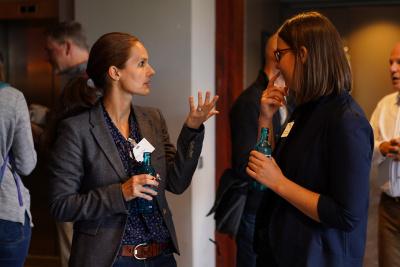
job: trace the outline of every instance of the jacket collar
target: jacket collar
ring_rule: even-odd
[[[92,126],[91,132],[99,145],[101,149],[108,159],[110,163],[113,167],[123,182],[127,180],[125,169],[123,165],[111,134],[109,130],[106,122],[104,118],[103,111],[100,102],[90,110],[90,116],[89,121]],[[146,138],[153,146],[156,142],[156,135],[154,134],[156,131],[154,123],[149,117],[148,113],[148,109],[138,106],[131,105],[131,110],[133,110],[133,114],[139,128],[142,138]]]
[[[103,111],[100,102],[90,110],[90,116],[89,121],[92,126],[91,131],[99,146],[122,181],[124,183],[127,179],[125,169],[121,160],[113,139],[106,122],[104,118]]]

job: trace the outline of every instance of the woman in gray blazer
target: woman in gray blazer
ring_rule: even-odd
[[[170,142],[166,124],[159,109],[131,105],[133,94],[146,96],[149,92],[150,78],[156,72],[149,66],[147,52],[143,45],[133,36],[122,33],[109,33],[100,37],[91,49],[86,72],[71,79],[64,90],[60,104],[54,114],[54,124],[56,131],[52,142],[49,166],[51,172],[50,187],[50,212],[57,221],[74,221],[74,232],[69,266],[143,266],[149,264],[153,266],[177,266],[172,252],[179,253],[176,235],[172,219],[172,215],[165,197],[165,190],[178,194],[183,193],[189,186],[200,155],[204,136],[203,122],[218,112],[213,109],[219,96],[211,100],[208,91],[204,103],[200,92],[197,109],[192,96],[190,99],[190,112],[177,141],[177,150]],[[153,176],[141,173],[140,149],[146,147],[145,139],[156,149],[152,153],[152,165],[161,177],[161,181],[156,181]],[[156,209],[146,214],[139,208],[138,199],[151,201],[154,197]],[[158,186],[156,191],[146,186]]]
[[[19,175],[29,175],[36,166],[37,156],[34,146],[27,104],[23,94],[19,91],[8,84],[4,83],[3,76],[3,68],[0,61],[0,167],[2,175],[0,177],[0,266],[8,267],[9,266],[22,267],[27,256],[31,237],[32,218],[30,210],[30,196],[29,191],[24,185]],[[11,160],[15,163],[12,167]]]

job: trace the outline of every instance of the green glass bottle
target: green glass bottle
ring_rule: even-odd
[[[254,149],[255,150],[262,153],[268,157],[271,158],[271,147],[268,141],[269,129],[270,128],[262,127],[261,129],[261,133],[260,140]],[[254,179],[252,179],[250,184],[251,190],[258,191],[266,191],[268,187],[266,187]]]
[[[139,208],[139,213],[151,213],[156,212],[156,200],[154,196],[151,196],[154,198],[150,201],[142,198],[138,198]],[[149,152],[144,152],[143,155],[143,163],[142,167],[141,174],[149,174],[155,177],[156,175],[155,171],[151,164],[151,153]],[[152,190],[156,190],[156,188],[151,186]],[[144,187],[151,187],[148,185],[144,185]]]

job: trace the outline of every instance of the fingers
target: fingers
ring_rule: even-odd
[[[199,91],[198,94],[198,103],[197,108],[195,108],[193,95],[189,97],[190,111],[192,113],[196,111],[199,112],[203,112],[201,111],[205,110],[208,112],[214,107],[218,99],[218,96],[215,96],[212,102],[210,104],[210,98],[211,94],[210,91],[207,91],[206,94],[206,98],[204,103],[203,104],[203,99],[202,92]]]
[[[390,142],[392,146],[398,146],[400,142],[400,139],[391,139]]]
[[[199,91],[198,94],[198,109],[200,112],[203,106],[202,96],[202,92]],[[207,98],[207,94],[206,95],[206,100]],[[208,93],[210,92],[206,92]]]
[[[270,88],[274,86],[275,82],[280,75],[280,72],[278,72],[272,76],[269,81],[267,88]]]
[[[213,109],[219,97],[217,96],[215,96],[211,102],[210,104],[211,94],[211,92],[209,91],[206,92],[206,96],[205,101],[203,104],[202,92],[199,91],[198,94],[198,106],[197,110],[200,111],[201,111],[205,108],[208,108],[209,110]]]
[[[189,99],[190,108],[190,112],[193,112],[195,109],[194,100],[193,96],[190,96]]]
[[[250,177],[255,178],[256,177],[256,173],[249,167],[246,167],[246,172]]]
[[[213,110],[216,105],[217,101],[218,101],[219,97],[217,94],[216,96],[214,96],[213,100],[208,105],[209,112],[205,120],[207,120],[211,117],[217,114],[219,114],[219,111],[215,110]]]
[[[150,191],[152,187],[153,188],[157,187],[159,184],[159,182],[154,179],[156,178],[152,176],[147,174],[144,174],[140,175],[134,176],[131,178],[136,177],[136,182],[138,185],[142,185],[143,187],[147,186],[150,187]]]
[[[280,107],[287,103],[287,96],[289,95],[287,92],[287,87],[283,88],[278,86],[274,86],[270,88],[268,88],[263,92],[261,102],[263,104],[267,104],[271,105],[280,106]]]
[[[205,102],[203,104],[203,100],[202,93],[198,91],[198,104],[197,108],[195,108],[193,103],[194,101],[192,95],[189,99],[190,105],[190,112],[185,122],[185,126],[195,129],[199,129],[200,126],[209,118],[214,115],[219,113],[219,112],[215,110],[211,110],[215,107],[217,100],[218,102],[219,97],[217,96],[214,97],[210,103],[211,98],[211,94],[210,91],[207,91],[206,94]]]
[[[211,109],[214,108],[219,98],[219,96],[218,95],[214,96],[214,97],[211,103],[210,104]]]
[[[138,197],[150,200],[152,199],[152,196],[157,196],[157,191],[153,188],[155,188],[159,185],[158,181],[154,180],[154,177],[150,175],[144,174],[140,175],[136,175],[131,177],[128,181],[123,184],[122,185],[122,191],[125,198],[128,201],[137,197]]]

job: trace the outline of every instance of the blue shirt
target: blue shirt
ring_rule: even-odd
[[[137,197],[130,201],[130,214],[129,214],[122,242],[123,245],[130,245],[154,242],[164,242],[168,240],[170,236],[168,230],[165,225],[161,214],[157,207],[157,212],[145,214],[139,214]],[[102,102],[103,113],[109,129],[119,153],[121,159],[126,171],[127,177],[140,174],[141,173],[142,163],[137,161],[130,153],[133,148],[131,143],[125,139],[112,121],[103,103]],[[129,118],[129,137],[138,143],[142,138],[137,124],[131,111]]]

